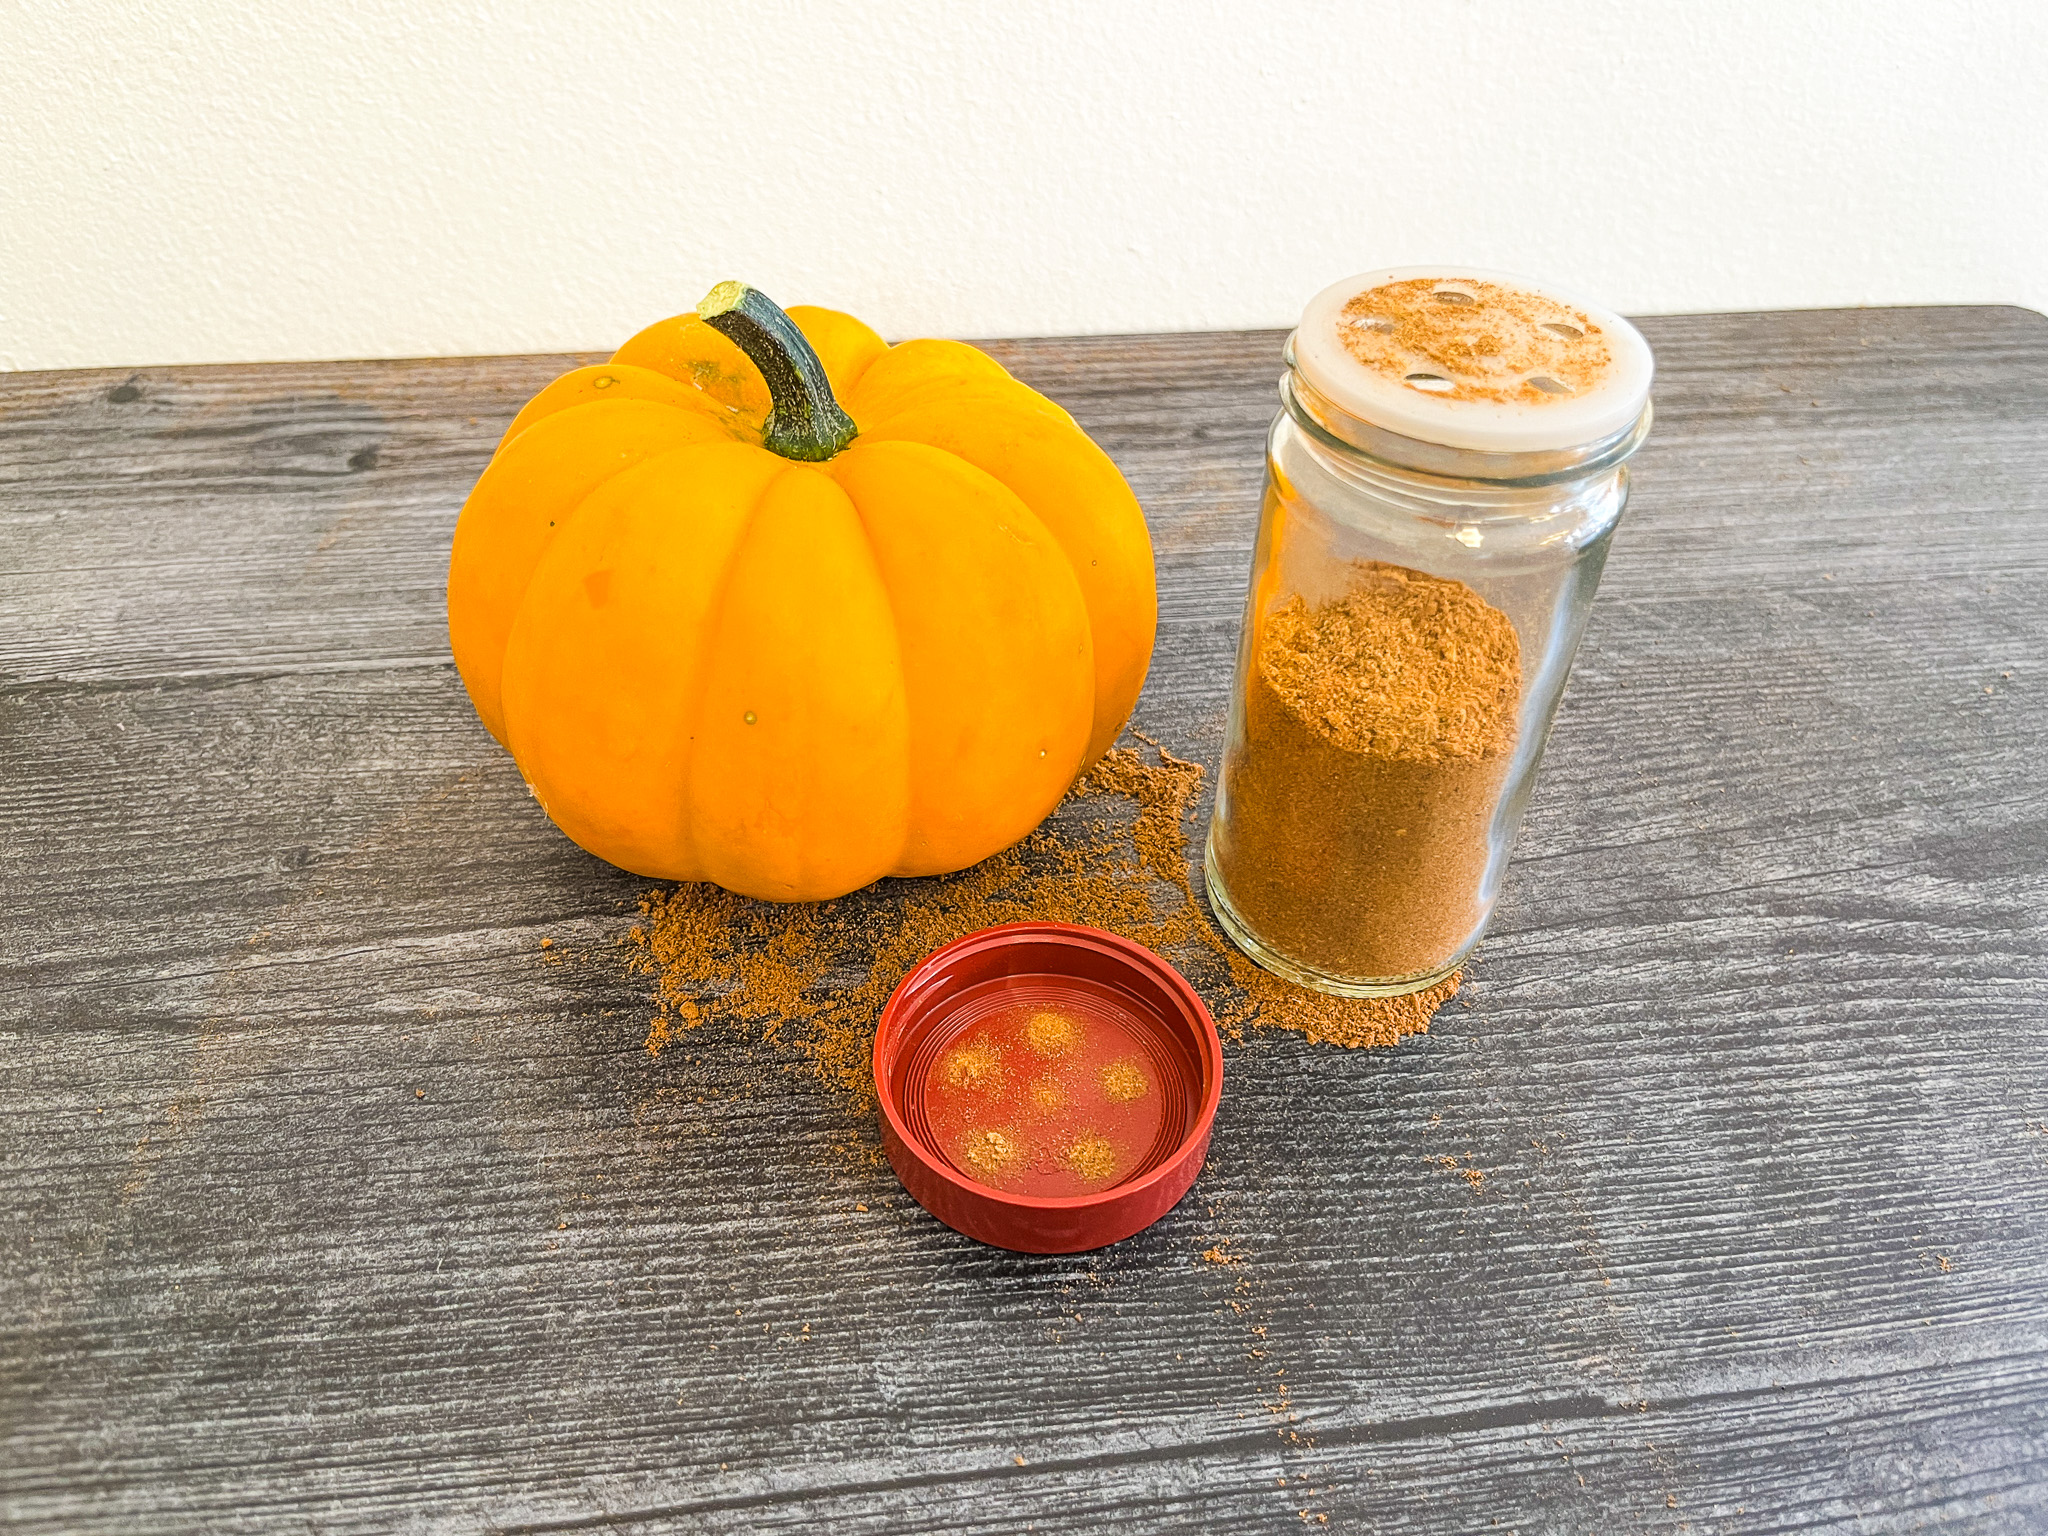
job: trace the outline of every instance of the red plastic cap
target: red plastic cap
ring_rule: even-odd
[[[1025,923],[982,930],[939,949],[902,980],[883,1011],[875,1036],[874,1069],[885,1150],[903,1185],[937,1219],[980,1242],[1029,1253],[1068,1253],[1102,1247],[1142,1231],[1180,1201],[1203,1166],[1222,1086],[1222,1053],[1213,1020],[1189,982],[1157,954],[1118,935],[1074,925]]]

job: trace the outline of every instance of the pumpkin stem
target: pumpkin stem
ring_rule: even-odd
[[[697,307],[698,316],[738,345],[760,370],[771,396],[772,407],[764,423],[764,446],[783,457],[810,462],[828,460],[852,442],[858,430],[852,418],[837,404],[821,360],[790,316],[759,291],[735,280],[718,284]]]

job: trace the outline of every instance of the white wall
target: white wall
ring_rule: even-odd
[[[1372,264],[1457,259],[1552,277],[1633,312],[1963,300],[2048,305],[2048,10],[2039,0],[1756,0],[1208,5],[1092,0],[1002,6],[910,0],[884,8],[776,0],[720,7],[656,0],[495,5],[473,0],[0,0],[0,367],[605,348],[733,275],[780,298],[852,309],[888,334],[986,335],[1281,325],[1323,283]]]

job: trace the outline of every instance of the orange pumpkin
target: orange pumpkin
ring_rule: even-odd
[[[969,866],[1027,835],[1122,728],[1147,673],[1157,616],[1152,554],[1140,507],[1113,463],[1061,410],[972,346],[922,339],[891,347],[855,318],[815,307],[784,313],[756,291],[728,282],[693,313],[656,323],[604,364],[575,370],[546,387],[521,410],[461,511],[447,584],[452,652],[479,716],[511,753],[549,816],[584,849],[630,870],[782,901],[834,898],[885,875],[929,875]]]

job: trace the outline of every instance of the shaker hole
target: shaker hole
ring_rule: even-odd
[[[1451,380],[1440,375],[1422,372],[1405,374],[1404,382],[1412,387],[1426,392],[1439,393],[1451,390],[1455,386]]]
[[[1478,303],[1476,296],[1455,289],[1444,288],[1433,291],[1433,296],[1438,302],[1459,306],[1469,306]]]
[[[1353,328],[1368,330],[1379,333],[1392,333],[1396,328],[1395,322],[1384,316],[1367,314],[1347,317],[1345,323]]]
[[[1539,375],[1528,378],[1527,383],[1545,394],[1556,395],[1572,393],[1571,387],[1551,377]]]
[[[1543,322],[1540,328],[1566,339],[1573,340],[1583,339],[1585,333],[1581,328],[1564,322]]]

